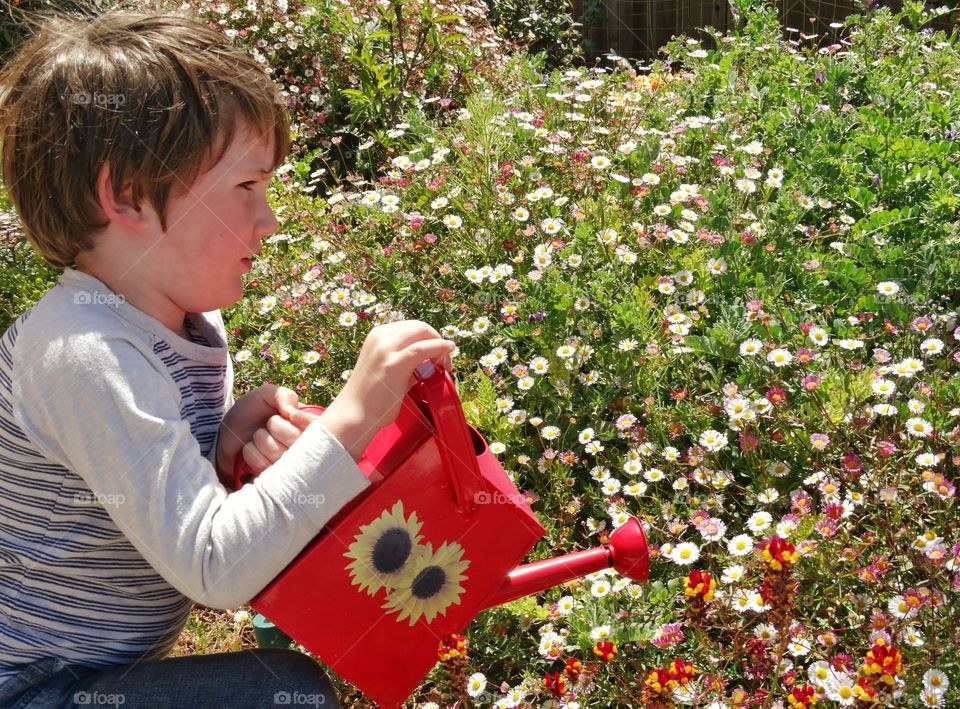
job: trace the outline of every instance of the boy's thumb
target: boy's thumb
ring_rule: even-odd
[[[298,410],[299,399],[297,393],[290,389],[285,387],[278,387],[274,394],[274,403],[276,410],[289,420],[292,421],[292,417]]]
[[[306,429],[311,423],[319,417],[316,413],[311,413],[301,409],[296,409],[288,416],[288,420],[295,426],[302,431]]]
[[[421,341],[409,346],[404,353],[405,358],[409,358],[413,366],[417,366],[425,360],[438,360],[450,354],[457,345],[453,342],[446,340],[432,339],[434,340]]]

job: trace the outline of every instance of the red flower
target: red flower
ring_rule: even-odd
[[[804,684],[793,688],[787,696],[787,700],[791,707],[808,707],[816,703],[817,699],[817,695],[815,690],[810,684]]]
[[[564,670],[571,679],[575,680],[583,671],[583,664],[579,659],[572,657],[566,660],[565,666]]]
[[[866,676],[877,675],[878,679],[886,684],[893,685],[895,676],[902,670],[902,654],[893,645],[888,644],[881,638],[876,640],[875,644],[866,654],[864,663],[861,668],[861,672]]]
[[[705,603],[713,600],[716,587],[716,582],[709,573],[699,570],[694,570],[690,572],[685,580],[685,587],[684,591],[685,595],[692,599],[700,599]]]
[[[555,673],[545,673],[544,678],[544,687],[553,694],[558,697],[562,697],[566,692],[566,685],[563,673],[561,672],[557,672]]]
[[[468,640],[463,636],[455,633],[447,636],[441,640],[439,644],[438,655],[440,662],[446,662],[455,658],[467,656]]]
[[[799,559],[799,555],[792,544],[786,540],[774,534],[764,546],[762,550],[762,556],[769,566],[776,571],[790,568]]]
[[[607,641],[598,641],[595,646],[593,652],[604,662],[609,662],[613,659],[617,652],[616,646],[614,643]]]
[[[685,685],[694,677],[695,671],[692,663],[677,658],[665,667],[657,668],[648,671],[644,682],[645,688],[655,694],[662,695],[670,694],[679,686]]]

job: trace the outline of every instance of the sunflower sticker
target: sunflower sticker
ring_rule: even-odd
[[[411,627],[423,615],[429,624],[439,614],[445,614],[446,607],[458,602],[464,590],[460,582],[466,579],[464,573],[471,563],[463,559],[463,548],[458,544],[445,542],[434,552],[430,543],[425,545],[417,557],[411,563],[411,574],[388,595],[383,608],[391,612],[399,612],[398,623],[408,618]]]
[[[413,511],[409,518],[404,517],[402,501],[398,501],[391,511],[386,511],[373,522],[362,527],[345,556],[355,560],[346,567],[351,574],[352,583],[372,596],[382,588],[394,589],[402,578],[409,573],[410,567],[409,563],[423,537],[418,534],[422,525]]]
[[[422,526],[415,512],[405,515],[402,501],[397,501],[391,510],[386,510],[374,521],[362,527],[344,556],[353,560],[346,567],[351,576],[351,583],[372,597],[382,590],[388,594],[382,609],[398,614],[397,622],[408,620],[411,627],[423,616],[429,624],[438,615],[443,615],[449,606],[459,602],[464,589],[460,584],[467,578],[465,572],[471,563],[463,558],[463,549],[459,544],[444,541],[435,551],[432,543],[420,544],[423,537],[420,533]]]

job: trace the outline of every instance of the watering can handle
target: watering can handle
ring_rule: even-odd
[[[479,494],[485,490],[471,437],[451,375],[445,368],[435,366],[431,361],[425,361],[414,371],[418,382],[411,392],[426,404],[433,420],[441,460],[449,474],[458,508],[462,510],[472,509],[480,499]]]

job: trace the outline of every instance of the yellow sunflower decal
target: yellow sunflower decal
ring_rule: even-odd
[[[410,563],[410,572],[387,597],[386,602],[382,607],[388,611],[401,613],[396,621],[401,622],[408,618],[410,627],[423,616],[429,624],[439,614],[444,614],[451,604],[459,603],[464,588],[459,583],[467,578],[464,573],[471,563],[463,558],[463,548],[458,544],[445,542],[434,553],[432,544],[427,543]]]
[[[398,501],[390,511],[384,511],[381,516],[369,524],[362,526],[345,556],[354,560],[346,567],[351,574],[351,582],[372,596],[382,588],[394,589],[409,576],[412,570],[410,562],[419,555],[422,523],[417,520],[416,512],[412,512],[408,519],[404,514],[402,501]]]

